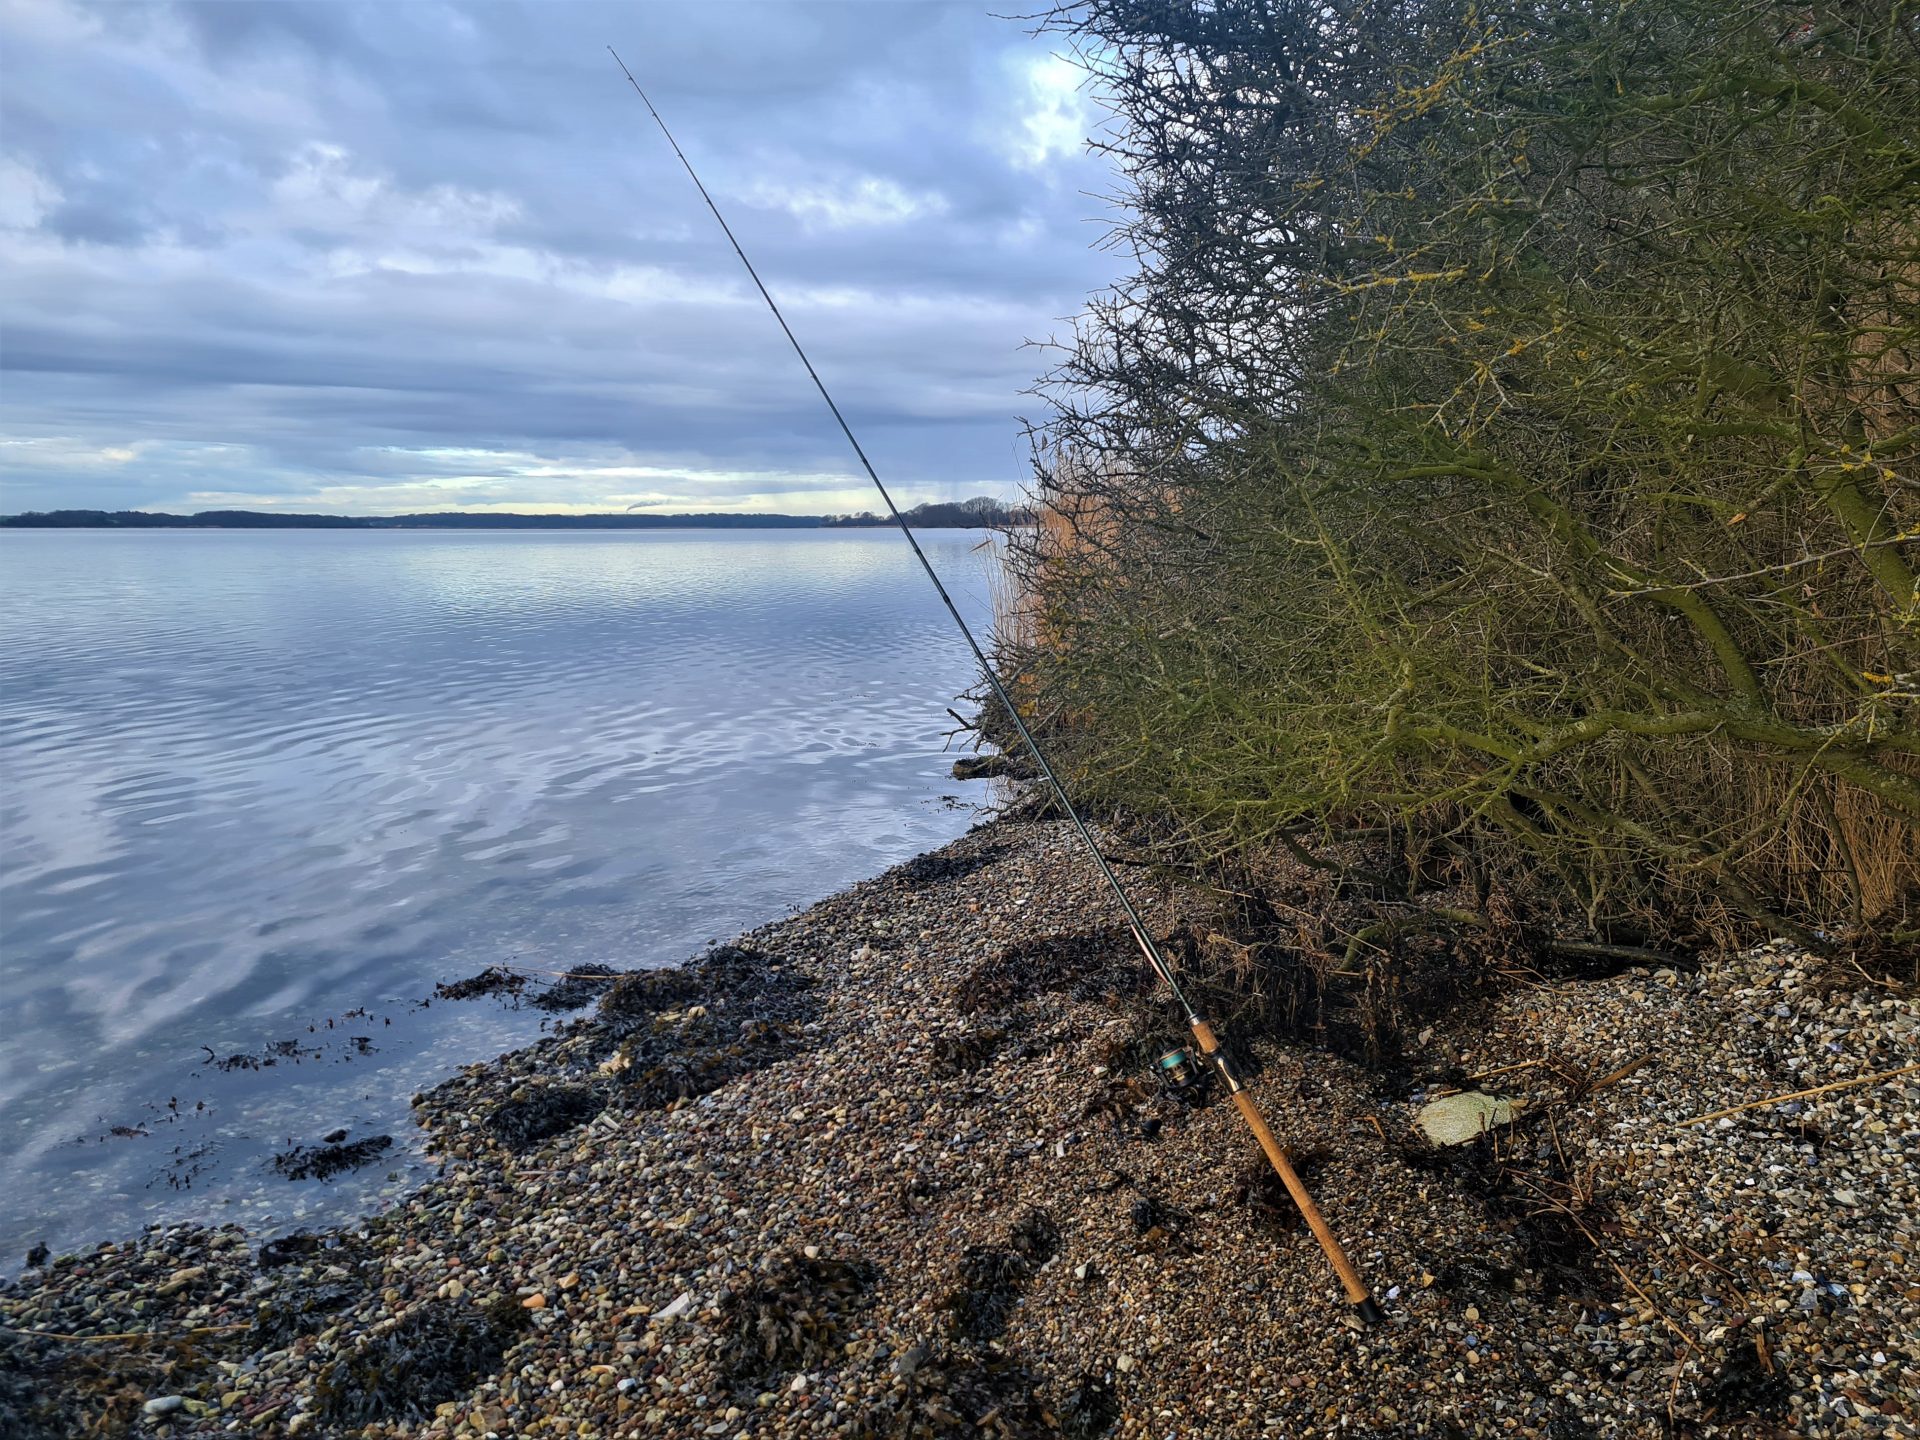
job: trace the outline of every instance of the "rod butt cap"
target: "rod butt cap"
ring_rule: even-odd
[[[1384,1323],[1387,1317],[1370,1295],[1353,1306],[1355,1312],[1364,1323],[1372,1325]]]

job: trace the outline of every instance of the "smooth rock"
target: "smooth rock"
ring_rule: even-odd
[[[683,1292],[666,1306],[655,1312],[652,1318],[662,1320],[673,1320],[685,1314],[693,1307],[694,1295],[691,1290]]]
[[[1470,1142],[1495,1126],[1510,1123],[1515,1114],[1516,1102],[1504,1097],[1497,1097],[1478,1091],[1467,1091],[1428,1103],[1417,1113],[1416,1120],[1423,1133],[1436,1145],[1456,1145]]]

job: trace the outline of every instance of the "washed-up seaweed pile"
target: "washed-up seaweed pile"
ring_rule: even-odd
[[[1045,1210],[1030,1209],[1012,1229],[1004,1246],[970,1246],[962,1257],[957,1286],[944,1303],[955,1335],[974,1340],[989,1340],[1002,1333],[1026,1283],[1038,1267],[1051,1260],[1061,1247],[1060,1227]]]
[[[495,1139],[512,1151],[525,1151],[596,1116],[608,1103],[604,1087],[556,1082],[547,1084],[536,1080],[517,1088],[486,1115],[485,1125]]]
[[[617,981],[602,1000],[595,1022],[599,1030],[619,1043],[604,1067],[617,1077],[623,1105],[654,1109],[711,1092],[737,1077],[786,1057],[802,1046],[801,1026],[818,1014],[811,981],[777,957],[741,946],[717,946],[684,972],[639,972]]]
[[[820,1011],[811,978],[782,957],[735,944],[713,948],[686,965],[666,969],[620,972],[596,965],[580,966],[530,1002],[554,1010],[597,998],[594,1013],[561,1025],[553,1036],[490,1067],[472,1067],[415,1099],[415,1108],[442,1148],[457,1156],[479,1141],[521,1154],[585,1124],[610,1106],[620,1110],[657,1110],[711,1092],[730,1081],[795,1053],[806,1041],[805,1027]],[[525,987],[498,988],[491,981],[476,992],[521,996]]]
[[[433,997],[445,1001],[464,1001],[485,998],[500,999],[516,1009],[523,1000],[538,1009],[552,1013],[564,1013],[586,1008],[604,995],[609,984],[624,972],[596,962],[581,963],[541,984],[542,973],[496,964],[464,979],[436,984]]]
[[[433,1414],[436,1405],[469,1392],[478,1378],[498,1368],[502,1356],[527,1328],[528,1312],[507,1296],[482,1306],[437,1301],[412,1311],[393,1327],[368,1337],[360,1346],[323,1367],[314,1383],[314,1413],[329,1425],[358,1425],[381,1420],[420,1420]]]
[[[744,1390],[767,1388],[791,1372],[818,1366],[840,1355],[846,1313],[866,1303],[877,1277],[873,1266],[863,1261],[787,1255],[765,1272],[730,1290],[720,1303],[721,1367],[732,1384]]]
[[[250,1347],[245,1298],[255,1276],[246,1244],[237,1229],[154,1231],[125,1244],[107,1244],[83,1253],[44,1257],[31,1286],[6,1291],[0,1314],[0,1432],[8,1440],[70,1440],[70,1436],[129,1434],[152,1397],[193,1393],[217,1374],[217,1362],[243,1355]]]
[[[942,1351],[919,1360],[888,1396],[874,1404],[850,1430],[856,1440],[1058,1440],[1065,1430],[1039,1397],[1039,1375],[1016,1359],[988,1351],[966,1350]],[[1081,1428],[1074,1440],[1106,1433],[1110,1418],[1098,1429]]]
[[[285,1178],[296,1181],[310,1179],[327,1180],[372,1163],[393,1146],[392,1136],[382,1134],[349,1141],[329,1141],[317,1146],[297,1146],[273,1156],[272,1167]]]
[[[1132,941],[1124,930],[1106,928],[1088,932],[1050,935],[1015,943],[974,967],[960,982],[954,991],[956,1006],[965,1014],[1003,1012],[1037,995],[1060,992],[1077,999],[1096,1000],[1111,996],[1137,995],[1146,988],[1144,966]]]

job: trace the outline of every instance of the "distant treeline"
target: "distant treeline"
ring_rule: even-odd
[[[474,529],[627,530],[677,528],[835,528],[891,525],[891,518],[864,512],[852,515],[818,516],[725,513],[659,514],[526,514],[479,512],[426,513],[390,516],[358,516],[219,510],[180,515],[158,512],[73,509],[0,516],[0,526],[20,528],[153,529],[196,528],[251,529]],[[920,504],[903,513],[910,524],[918,528],[989,528],[1031,523],[1031,513],[985,496],[963,501]]]

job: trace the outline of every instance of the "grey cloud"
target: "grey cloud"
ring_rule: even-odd
[[[1023,471],[1015,420],[1044,358],[1021,343],[1054,332],[1116,263],[1093,248],[1108,178],[1096,162],[1055,144],[1043,164],[1023,163],[1009,148],[1032,104],[1024,76],[1048,51],[1014,24],[967,5],[766,3],[714,5],[229,3],[84,7],[50,1],[0,20],[0,118],[17,171],[0,171],[0,196],[20,194],[0,216],[0,438],[0,510],[93,504],[174,506],[203,491],[306,499],[346,484],[362,508],[381,508],[379,484],[406,498],[446,451],[497,453],[501,488],[525,492],[516,455],[588,476],[642,467],[689,499],[765,494],[782,483],[798,504],[852,473],[836,433],[604,46],[614,42],[651,87],[882,464],[918,497],[1010,488]]]

